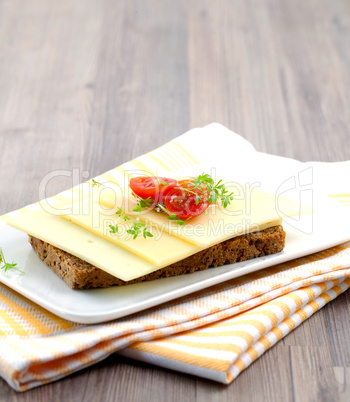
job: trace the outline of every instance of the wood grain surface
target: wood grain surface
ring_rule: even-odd
[[[0,215],[38,200],[38,184],[45,174],[56,169],[87,171],[90,178],[152,149],[194,127],[217,121],[251,141],[257,150],[303,160],[337,161],[350,159],[350,2],[346,0],[197,0],[84,0],[80,1],[0,0],[0,178],[1,182]],[[221,401],[350,401],[350,293],[347,292],[321,310],[265,354],[228,386],[128,360],[114,355],[101,363],[55,383],[18,395],[0,378],[0,401]],[[71,187],[70,179],[63,177],[51,180],[47,196]]]

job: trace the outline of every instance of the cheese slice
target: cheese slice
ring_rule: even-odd
[[[185,258],[201,250],[199,247],[175,237],[155,226],[146,228],[153,236],[145,239],[142,234],[142,227],[141,234],[134,240],[133,235],[126,232],[139,219],[130,215],[130,220],[125,221],[116,214],[116,209],[105,211],[98,203],[87,200],[80,204],[79,210],[75,208],[78,212],[61,216],[65,219],[80,226],[90,232],[138,256],[160,268]],[[114,226],[118,225],[118,233],[111,233],[110,225]]]
[[[168,232],[173,236],[184,240],[201,248],[205,248],[241,234],[247,233],[261,229],[263,225],[267,225],[271,222],[280,222],[282,212],[284,217],[288,217],[310,212],[310,210],[305,208],[301,212],[299,203],[295,201],[280,197],[277,204],[274,195],[257,189],[247,190],[248,196],[233,200],[231,204],[225,209],[220,205],[211,205],[204,214],[192,219],[184,225],[180,226],[174,222],[169,220],[165,213],[158,213],[153,210],[146,210],[138,214],[139,220],[145,222],[147,225],[157,227],[163,231]],[[113,208],[117,205],[123,209],[130,209],[130,205],[119,198],[122,203],[116,203],[116,198],[110,193],[99,194],[98,200],[100,204],[109,208]]]
[[[127,251],[86,230],[63,219],[59,216],[52,215],[42,210],[38,210],[25,213],[20,215],[9,218],[6,222],[12,226],[59,248],[84,260],[125,281],[131,280],[138,277],[148,274],[158,269],[155,265],[150,263]]]

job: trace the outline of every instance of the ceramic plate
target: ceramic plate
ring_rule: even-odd
[[[25,271],[25,276],[14,271],[0,272],[0,281],[9,287],[53,313],[65,319],[80,323],[92,324],[108,321],[129,315],[228,280],[252,272],[280,263],[310,254],[350,240],[350,232],[345,222],[350,220],[350,213],[349,209],[339,207],[332,201],[325,201],[316,207],[314,213],[303,217],[304,221],[290,218],[283,223],[287,235],[285,249],[280,253],[243,262],[210,269],[192,274],[168,278],[121,287],[115,287],[104,289],[78,290],[72,290],[40,260],[27,241],[27,235],[0,222],[0,245],[4,251],[8,262],[16,262],[19,268]]]

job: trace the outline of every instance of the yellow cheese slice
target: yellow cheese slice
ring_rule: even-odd
[[[290,216],[300,215],[300,203],[280,197],[277,205],[275,195],[255,189],[247,192],[249,196],[238,199],[234,199],[231,204],[226,209],[219,205],[213,205],[203,214],[190,220],[186,225],[180,226],[174,222],[168,219],[166,214],[162,213],[158,213],[153,210],[146,210],[139,214],[137,218],[150,226],[154,226],[159,228],[163,231],[168,232],[173,236],[180,238],[201,248],[205,248],[241,234],[247,233],[261,229],[265,225],[269,225],[273,222],[281,222],[281,212],[284,217]],[[116,204],[116,198],[109,193],[99,195],[99,202],[103,205],[109,208],[114,208]],[[127,203],[120,199],[122,202],[117,205],[122,208],[131,208]],[[307,213],[306,208],[303,212]]]
[[[125,221],[116,214],[116,209],[106,211],[100,207],[99,203],[88,200],[80,204],[79,210],[75,208],[78,212],[61,216],[65,219],[80,226],[86,230],[91,232],[140,257],[160,268],[185,258],[199,251],[199,247],[175,237],[166,232],[163,233],[161,229],[155,226],[146,228],[154,236],[145,238],[141,234],[134,240],[133,235],[126,232],[139,219],[130,215],[130,220]],[[114,226],[118,225],[118,233],[111,233],[110,225]]]
[[[42,210],[30,211],[20,215],[12,217],[6,220],[6,223],[16,228],[40,239],[84,260],[125,281],[131,280],[138,277],[148,274],[158,269],[155,265],[148,262],[125,250],[86,230],[63,219],[59,216],[52,215]]]

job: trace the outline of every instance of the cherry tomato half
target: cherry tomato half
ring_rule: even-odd
[[[168,192],[178,184],[178,183],[175,179],[159,177],[145,177],[141,177],[132,178],[130,181],[130,187],[135,194],[144,199],[150,198],[153,199],[156,203],[160,203],[164,202],[164,198]]]
[[[181,219],[186,219],[198,216],[204,212],[208,208],[209,204],[207,200],[207,192],[202,190],[203,189],[195,188],[193,184],[190,180],[184,180],[179,182],[179,186],[175,187],[168,192],[164,199],[165,206],[170,213],[174,214]],[[196,202],[196,196],[201,197]]]

